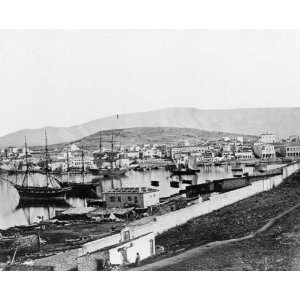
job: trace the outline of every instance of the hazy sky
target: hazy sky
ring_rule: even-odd
[[[50,125],[57,126],[66,126],[78,124],[112,114],[142,111],[174,106],[185,106],[201,108],[223,108],[285,106],[299,106],[300,92],[300,31],[215,31],[211,30],[179,31],[102,31],[0,31],[0,135],[24,128],[36,128]]]

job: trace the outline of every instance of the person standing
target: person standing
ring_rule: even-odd
[[[137,253],[135,263],[136,266],[139,266],[140,262],[140,255],[141,254]]]

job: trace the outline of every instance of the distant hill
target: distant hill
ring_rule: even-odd
[[[110,147],[109,141],[111,141],[112,131],[118,146],[119,141],[122,145],[153,144],[176,144],[181,141],[188,141],[191,143],[199,142],[201,140],[215,140],[226,136],[232,138],[238,136],[237,134],[218,132],[212,132],[189,128],[161,127],[137,127],[135,128],[130,128],[126,129],[101,131],[102,142],[105,147]],[[94,134],[79,140],[73,141],[80,146],[81,144],[90,149],[99,149],[100,131]],[[257,137],[249,135],[244,135],[244,137],[254,141]],[[63,146],[66,144],[61,144],[59,145]]]
[[[219,110],[202,110],[194,108],[169,108],[153,111],[133,113],[120,115],[118,119],[114,116],[103,118],[79,125],[70,127],[47,127],[48,139],[50,144],[62,143],[80,139],[86,136],[92,135],[100,130],[105,130],[121,128],[144,127],[164,127],[193,128],[201,130],[223,132],[230,132],[240,134],[258,135],[264,132],[271,132],[283,137],[295,134],[300,134],[300,108],[259,108],[241,109]],[[0,137],[0,148],[10,146],[19,146],[23,144],[25,134],[30,145],[42,145],[44,142],[44,128],[39,129],[26,129]]]

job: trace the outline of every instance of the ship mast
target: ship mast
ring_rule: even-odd
[[[27,146],[26,135],[25,138],[25,160],[26,168],[25,175],[23,180],[23,184],[21,185],[24,185],[26,179],[26,186],[28,186],[28,176],[29,170],[28,157]]]
[[[84,161],[84,149],[82,144],[81,160],[82,164],[82,178],[84,184],[84,174],[85,170]]]
[[[67,145],[67,171],[69,174],[69,149]]]
[[[68,180],[68,182],[70,178],[69,169],[69,148],[67,145],[67,174],[68,178],[67,176]]]
[[[112,134],[111,147],[111,169],[113,169],[114,154],[114,139],[113,132],[112,130]]]
[[[49,185],[48,169],[48,150],[47,137],[47,133],[45,128],[45,161],[46,177],[46,187],[50,186]]]
[[[100,132],[99,146],[99,153],[101,156],[102,152],[102,133]]]

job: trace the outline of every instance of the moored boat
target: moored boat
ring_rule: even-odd
[[[96,186],[97,188],[97,183],[89,182],[85,182],[85,175],[86,169],[85,171],[84,156],[84,151],[82,148],[81,163],[82,164],[80,173],[82,176],[82,180],[81,182],[71,181],[70,180],[59,182],[60,186],[63,188],[70,188],[70,191],[68,192],[68,196],[81,197],[97,197]],[[69,169],[70,171],[69,165],[69,161],[68,148],[67,151],[67,168],[68,178],[69,176]]]
[[[196,173],[196,171],[194,170],[188,169],[189,168],[185,169],[176,169],[172,171],[171,170],[172,176],[188,175],[195,175]]]
[[[28,160],[27,143],[25,137],[25,155],[26,169],[24,177],[21,185],[19,184],[14,184],[14,186],[18,192],[21,200],[44,199],[50,200],[51,199],[56,199],[56,200],[60,199],[65,200],[67,193],[72,189],[69,187],[61,187],[58,180],[54,176],[49,175],[48,170],[48,157],[47,140],[47,136],[45,131],[45,156],[46,166],[45,171],[46,169],[45,176],[46,182],[45,186],[29,185],[29,177],[31,172],[29,168]]]
[[[19,194],[20,198],[25,200],[28,199],[66,199],[66,194],[72,189],[69,187],[63,187],[65,188],[59,187],[44,187],[28,186],[14,185],[17,190]]]

